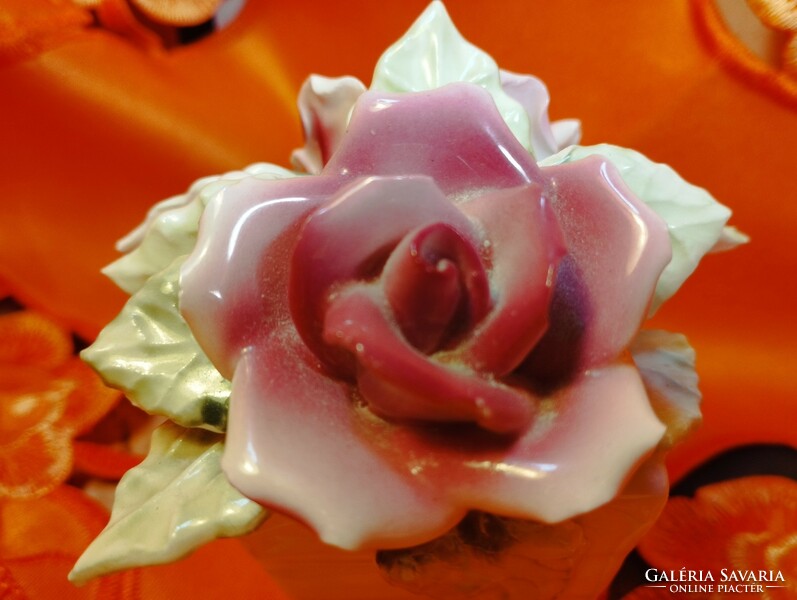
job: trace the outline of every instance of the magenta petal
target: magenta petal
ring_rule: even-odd
[[[290,297],[294,321],[302,337],[312,350],[329,365],[350,370],[345,359],[331,350],[321,339],[325,307],[331,287],[336,283],[373,277],[387,258],[387,254],[410,231],[416,227],[437,222],[446,223],[467,236],[473,228],[467,218],[443,196],[432,180],[426,177],[382,178],[366,178],[346,188],[326,206],[312,215],[302,229],[291,259],[291,276]]]
[[[666,223],[635,197],[625,185],[613,165],[601,157],[592,157],[572,163],[542,169],[551,182],[547,192],[563,234],[568,254],[562,261],[558,270],[551,310],[549,329],[526,362],[524,369],[538,379],[560,382],[582,369],[610,362],[626,347],[641,325],[660,274],[670,259],[671,249]]]
[[[197,245],[181,270],[180,308],[202,348],[223,375],[229,379],[235,369],[238,354],[289,317],[287,268],[294,239],[303,220],[325,198],[334,191],[338,182],[316,178],[300,178],[285,180],[260,180],[251,178],[227,187],[210,202],[202,217]]]
[[[665,427],[653,413],[638,371],[632,365],[615,364],[584,374],[541,404],[540,413],[530,429],[507,445],[477,435],[426,429],[397,428],[384,442],[384,447],[392,449],[394,461],[414,463],[416,474],[420,480],[446,490],[453,504],[520,518],[556,522],[593,510],[613,498],[639,463],[653,451],[664,433]]]
[[[464,515],[465,509],[452,506],[414,477],[407,466],[394,464],[374,450],[372,428],[381,426],[368,415],[360,416],[352,405],[346,386],[329,379],[307,364],[314,361],[293,332],[279,332],[274,337],[241,357],[234,377],[228,429],[222,466],[229,481],[245,495],[265,505],[294,515],[313,527],[324,541],[348,549],[364,547],[398,547],[420,543],[443,533]]]
[[[358,376],[359,389],[373,411],[388,418],[440,421],[473,421],[486,429],[501,433],[513,433],[527,428],[535,412],[535,399],[530,394],[457,367],[441,364],[420,353],[407,342],[382,312],[384,301],[378,289],[360,285],[341,292],[330,304],[325,325],[325,341],[337,344],[355,354],[361,369]]]
[[[370,91],[362,95],[354,109],[348,131],[339,148],[326,167],[324,173],[340,177],[420,175],[432,176],[444,194],[455,196],[469,191],[519,186],[534,181],[541,182],[540,172],[533,159],[507,128],[488,92],[473,84],[451,84],[435,90],[404,95]]]
[[[313,360],[295,337],[283,333],[243,356],[235,376],[223,468],[227,477],[244,495],[300,518],[314,528],[326,542],[349,549],[404,547],[430,540],[447,530],[471,509],[487,510],[510,516],[556,522],[591,510],[612,499],[638,463],[655,447],[665,428],[652,413],[636,370],[627,365],[616,365],[587,374],[553,398],[553,409],[521,437],[508,443],[486,439],[458,430],[453,441],[445,430],[390,425],[353,406],[347,387],[321,375],[309,364]]]
[[[454,356],[479,371],[501,376],[508,374],[519,365],[546,330],[555,267],[563,251],[558,227],[550,208],[541,196],[539,187],[533,184],[526,186],[484,194],[462,205],[463,211],[480,223],[490,244],[488,249],[492,264],[490,282],[493,295],[493,307],[490,313],[468,337],[464,344],[453,352]]]
[[[490,290],[486,273],[480,257],[473,245],[455,229],[444,223],[435,223],[409,234],[393,251],[386,264],[381,278],[386,296],[400,329],[409,342],[423,353],[430,354],[462,333],[469,331],[490,309]]]

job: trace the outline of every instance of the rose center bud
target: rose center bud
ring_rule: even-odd
[[[454,344],[461,335],[471,329],[489,311],[490,301],[488,279],[480,257],[470,242],[448,224],[436,223],[415,230],[405,237],[392,253],[386,264],[382,275],[386,296],[395,316],[396,321],[407,341],[420,351],[429,354]]]

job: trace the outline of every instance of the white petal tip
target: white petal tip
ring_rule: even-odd
[[[560,150],[579,143],[582,133],[580,120],[575,119],[564,119],[552,123],[551,128],[558,150]]]
[[[718,240],[710,250],[713,253],[731,250],[750,241],[750,237],[731,226],[724,227]]]

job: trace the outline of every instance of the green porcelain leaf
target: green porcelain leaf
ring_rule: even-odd
[[[529,118],[522,106],[502,89],[498,65],[489,55],[466,40],[455,27],[441,2],[433,2],[415,22],[403,37],[384,52],[376,66],[370,89],[396,93],[426,91],[456,82],[468,82],[480,85],[490,93],[509,128],[527,149],[531,149]]]
[[[633,358],[639,370],[655,413],[667,427],[662,443],[666,447],[670,447],[684,437],[701,422],[700,400],[701,396],[698,386],[698,378],[695,368],[695,353],[683,335],[657,330],[642,330],[635,338],[629,348]]]
[[[645,203],[667,223],[671,240],[673,257],[658,281],[651,307],[651,314],[665,301],[673,295],[694,270],[704,255],[710,251],[728,249],[747,241],[747,237],[732,228],[724,227],[731,214],[729,209],[715,200],[706,190],[686,182],[669,166],[652,161],[636,151],[606,144],[591,146],[572,146],[540,162],[541,167],[574,161],[593,155],[605,156],[616,166],[625,182],[634,194]]]
[[[201,427],[217,431],[225,430],[231,383],[223,378],[200,348],[178,309],[179,269],[185,257],[180,257],[166,269],[151,278],[129,300],[120,313],[100,334],[94,343],[80,354],[94,368],[108,385],[120,389],[137,405],[147,412],[165,416],[184,427]]]
[[[122,478],[117,489],[110,522],[79,559],[70,575],[71,580],[78,583],[115,571],[141,566],[166,563],[180,558],[215,538],[242,535],[255,529],[268,514],[256,503],[244,497],[228,483],[221,470],[220,461],[223,449],[223,436],[202,430],[187,430],[167,422],[153,433],[151,450],[145,460]]]

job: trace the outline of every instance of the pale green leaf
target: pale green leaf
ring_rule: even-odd
[[[80,354],[92,366],[108,385],[120,389],[137,405],[147,412],[165,416],[179,424],[188,427],[202,427],[222,432],[225,428],[231,384],[221,376],[199,346],[178,309],[179,270],[184,257],[178,259],[166,269],[149,279],[130,299],[119,314],[100,334],[94,343]]]
[[[255,529],[268,514],[256,503],[244,497],[228,483],[221,470],[220,461],[223,448],[223,436],[202,430],[187,430],[167,422],[153,433],[151,450],[145,460],[126,474],[118,485],[110,522],[79,559],[70,575],[71,580],[80,583],[95,577],[119,570],[174,561],[215,538],[242,535]]]
[[[663,272],[657,284],[651,307],[651,314],[666,300],[672,296],[694,270],[704,255],[713,249],[727,249],[748,240],[734,229],[724,227],[731,214],[730,210],[718,202],[704,189],[686,182],[669,166],[652,161],[636,151],[606,144],[585,147],[572,146],[540,162],[541,167],[569,162],[595,155],[602,155],[613,163],[632,192],[667,223],[672,247],[672,259]]]

